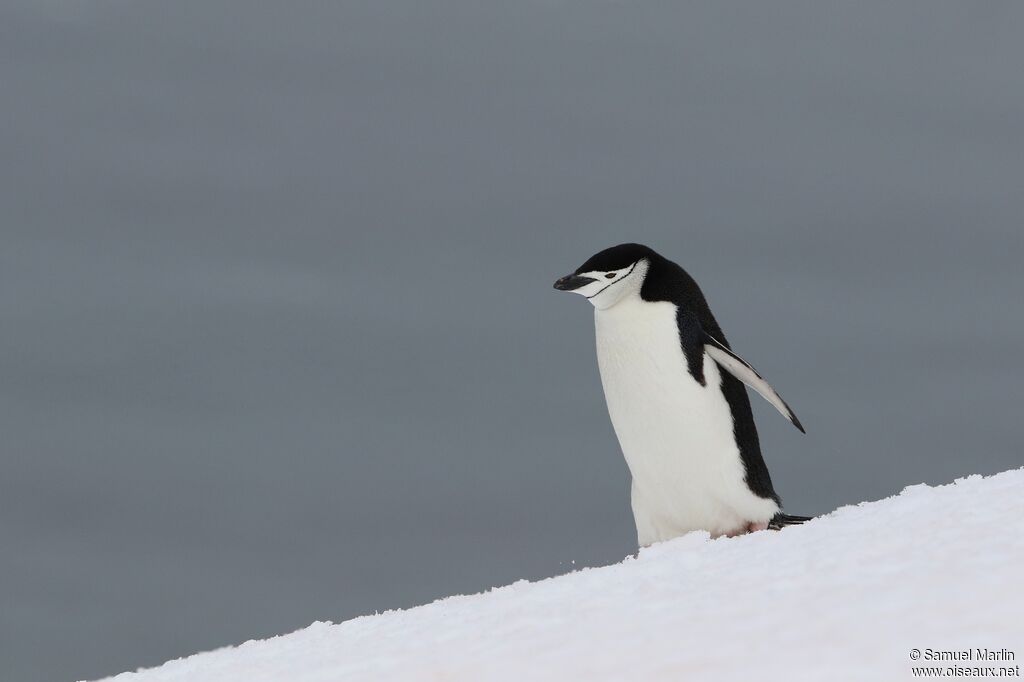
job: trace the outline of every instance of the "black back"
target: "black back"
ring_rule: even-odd
[[[663,257],[648,247],[638,244],[622,244],[602,251],[592,257],[577,270],[575,274],[597,270],[615,270],[625,268],[643,258],[648,259],[649,267],[640,295],[646,301],[667,301],[676,305],[680,342],[691,373],[697,381],[704,385],[703,359],[704,333],[712,336],[727,348],[732,349],[696,281],[679,265]],[[745,468],[747,485],[756,495],[779,502],[760,449],[759,439],[746,389],[742,382],[723,369],[721,389],[733,416],[734,435]]]

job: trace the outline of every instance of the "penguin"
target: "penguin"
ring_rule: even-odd
[[[554,289],[582,295],[593,305],[598,365],[610,419],[632,477],[631,502],[640,547],[703,529],[713,537],[730,536],[801,523],[810,518],[784,514],[763,458],[745,384],[759,393],[801,432],[805,429],[789,405],[750,364],[733,351],[697,283],[683,268],[644,245],[628,243],[601,250],[572,273],[555,281]]]

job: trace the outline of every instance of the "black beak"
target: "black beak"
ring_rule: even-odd
[[[582,287],[592,282],[597,281],[593,278],[573,274],[568,276],[562,277],[555,281],[554,288],[561,291],[572,291]]]

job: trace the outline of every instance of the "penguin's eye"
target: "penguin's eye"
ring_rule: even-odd
[[[606,279],[614,279],[616,276],[616,274],[614,273],[608,273],[605,275]]]

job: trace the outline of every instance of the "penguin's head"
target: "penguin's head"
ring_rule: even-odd
[[[654,251],[644,245],[628,243],[616,246],[603,250],[591,257],[571,274],[560,278],[554,284],[554,288],[579,294],[585,297],[598,309],[606,309],[631,296],[639,294],[652,260],[656,255]]]

